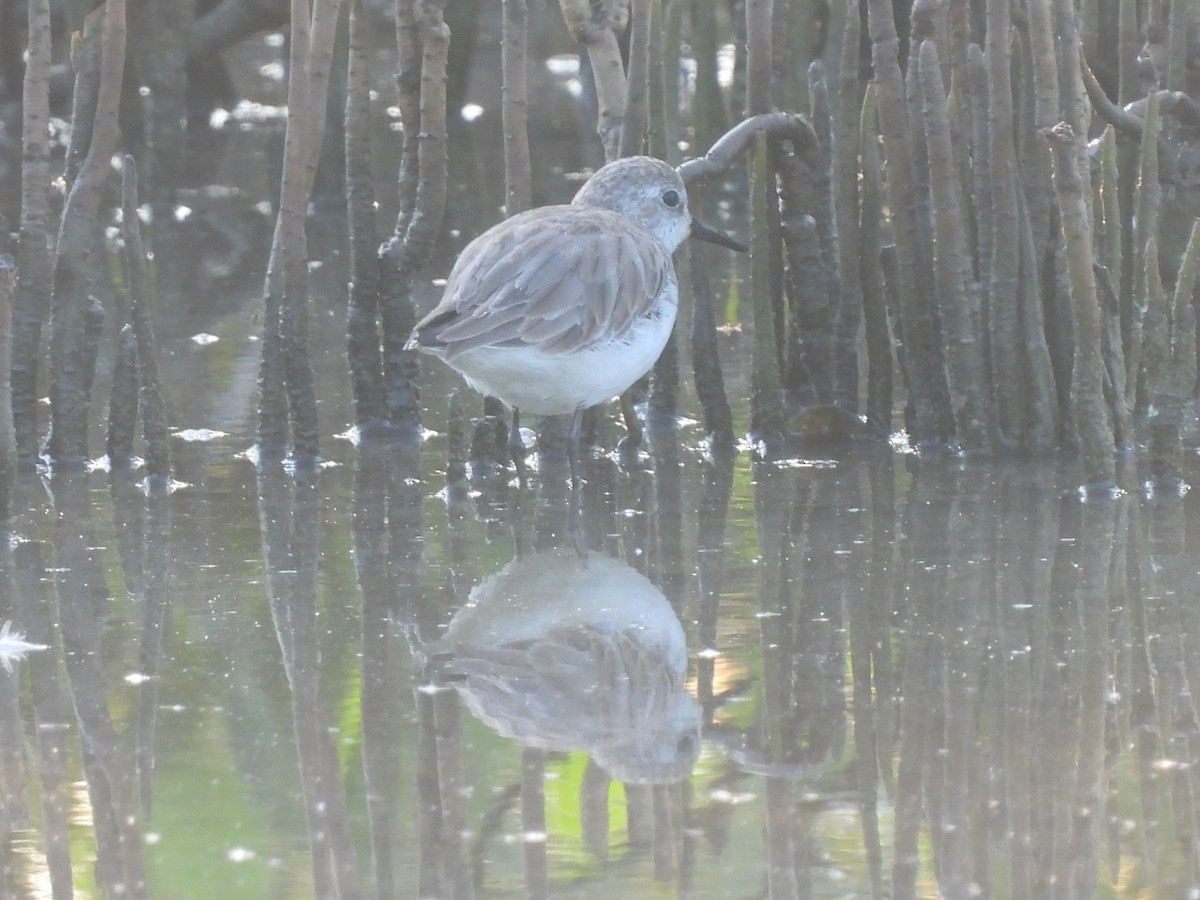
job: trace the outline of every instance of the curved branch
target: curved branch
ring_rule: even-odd
[[[1110,100],[1092,70],[1085,56],[1081,52],[1080,59],[1081,71],[1085,88],[1093,106],[1102,119],[1122,131],[1140,139],[1142,132],[1142,120]]]
[[[795,113],[775,112],[754,116],[744,120],[730,129],[716,141],[704,156],[684,162],[676,168],[688,187],[723,174],[731,167],[736,158],[752,147],[755,136],[762,131],[770,138],[790,141],[795,147],[798,155],[807,162],[813,162],[809,155],[820,152],[819,144],[814,130],[806,118]]]

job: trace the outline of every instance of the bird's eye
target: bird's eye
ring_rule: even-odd
[[[680,205],[681,201],[680,193],[673,189],[669,189],[662,194],[662,201],[667,207],[674,208]]]

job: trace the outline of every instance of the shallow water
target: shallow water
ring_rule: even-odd
[[[427,442],[422,477],[405,456],[330,444],[333,464],[309,479],[256,471],[237,455],[244,435],[177,447],[189,486],[149,502],[130,479],[95,473],[26,484],[19,542],[4,556],[4,617],[40,650],[0,672],[6,738],[5,863],[14,896],[43,896],[68,863],[78,896],[100,896],[145,870],[148,897],[509,896],[869,896],[873,877],[894,896],[1038,896],[1066,884],[1064,896],[1183,896],[1197,884],[1195,771],[1200,745],[1189,684],[1200,675],[1196,496],[1080,501],[1069,476],[1047,463],[921,459],[871,447],[756,469],[743,455],[725,472],[688,448],[696,430],[629,471],[602,457],[587,464],[587,523],[594,549],[585,569],[563,544],[565,483],[548,472],[549,497],[530,500],[520,527],[478,518],[488,497],[438,497],[437,438]]]

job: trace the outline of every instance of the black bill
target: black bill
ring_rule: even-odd
[[[712,228],[693,218],[690,229],[690,236],[740,252],[748,252],[748,247],[735,239],[722,232]]]

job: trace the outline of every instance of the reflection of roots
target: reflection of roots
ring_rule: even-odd
[[[481,817],[478,828],[468,850],[473,882],[478,890],[483,887],[484,868],[489,846],[495,838],[503,835],[503,821],[507,814],[516,807],[521,791],[520,783],[506,785],[497,795],[494,803]]]
[[[847,442],[857,435],[864,433],[865,425],[861,417],[839,406],[830,404],[821,404],[800,409],[789,418],[787,425],[789,435],[793,443],[800,446],[838,444]]]

